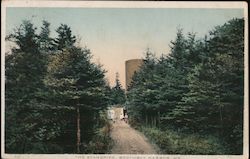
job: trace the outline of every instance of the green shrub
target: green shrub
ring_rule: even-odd
[[[110,137],[108,133],[107,135],[103,130],[104,129],[102,129],[97,132],[97,133],[93,138],[93,140],[92,140],[87,144],[85,148],[87,149],[83,150],[86,152],[84,153],[103,154],[108,153],[111,148],[112,144],[111,145],[112,141]]]
[[[84,153],[93,154],[102,154],[109,153],[110,149],[111,151],[112,144],[112,140],[110,136],[110,131],[111,133],[112,126],[106,116],[105,112],[102,112],[100,115],[100,119],[101,123],[100,124],[102,127],[96,130],[95,134],[92,139],[88,144],[84,145],[83,146],[83,151]]]
[[[26,149],[28,149],[27,152],[29,154],[39,154],[44,153],[48,154],[63,153],[63,151],[62,147],[57,144],[49,143],[41,142],[37,142],[35,143],[30,143],[25,146],[27,146]]]
[[[169,154],[176,154],[205,155],[217,154],[217,155],[221,154],[225,154],[226,152],[225,146],[221,143],[219,139],[213,136],[201,136],[197,134],[186,134],[178,133],[174,131],[170,130],[167,130],[163,131],[156,128],[153,128],[141,127],[141,131],[153,142],[157,145],[158,145],[162,152],[160,153]]]

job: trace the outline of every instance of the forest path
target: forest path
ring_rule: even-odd
[[[111,151],[112,154],[155,154],[157,153],[153,146],[150,144],[143,134],[132,128],[126,123],[123,121],[115,121],[117,122],[113,123],[113,128],[111,134],[111,136],[114,141],[114,145],[112,150]]]

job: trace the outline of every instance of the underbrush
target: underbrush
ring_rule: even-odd
[[[161,149],[161,153],[166,154],[179,154],[200,155],[210,155],[214,154],[218,155],[222,154],[226,154],[226,150],[225,148],[222,144],[219,139],[213,136],[201,136],[197,134],[182,134],[171,130],[167,130],[163,131],[156,128],[152,128],[142,127],[139,129],[153,142]]]
[[[112,147],[113,143],[111,138],[110,135],[111,130],[112,126],[106,116],[105,112],[104,111],[102,115],[101,113],[101,119],[100,119],[102,127],[96,130],[95,134],[90,142],[84,146],[84,153],[93,154],[105,154],[109,153]]]
[[[90,154],[104,154],[109,153],[110,150],[112,146],[112,141],[110,137],[109,129],[111,129],[106,126],[97,131],[96,135],[93,138],[86,146],[84,152]]]

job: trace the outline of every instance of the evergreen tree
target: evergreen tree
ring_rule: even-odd
[[[51,62],[48,67],[49,73],[47,79],[47,85],[56,92],[57,96],[59,96],[61,100],[59,104],[65,107],[64,113],[68,114],[68,119],[65,115],[64,122],[67,126],[71,126],[66,128],[68,129],[73,128],[76,135],[72,134],[72,133],[67,135],[72,137],[68,141],[71,145],[75,140],[76,144],[76,152],[79,153],[82,151],[81,146],[84,141],[86,131],[89,131],[89,127],[93,127],[92,123],[87,120],[94,120],[94,116],[98,116],[98,112],[106,107],[105,87],[104,74],[104,70],[101,69],[100,66],[94,64],[90,62],[91,56],[90,50],[73,47],[63,51],[59,54],[55,54],[52,58]],[[74,140],[72,140],[73,135],[78,137]]]
[[[116,74],[115,85],[112,89],[111,87],[111,100],[110,104],[115,105],[120,104],[124,104],[125,102],[125,92],[122,88],[122,86],[119,79],[119,76],[118,71]]]
[[[156,123],[155,117],[157,113],[156,109],[157,109],[158,105],[157,104],[157,98],[156,98],[158,93],[157,88],[157,80],[158,76],[155,73],[155,67],[157,62],[156,59],[155,55],[148,49],[147,48],[145,55],[146,56],[144,60],[144,62],[139,71],[134,75],[131,86],[130,86],[128,94],[127,93],[128,99],[128,110],[130,110],[130,115],[134,116],[138,120],[146,124],[147,125],[152,124],[150,125],[155,125]]]
[[[127,103],[132,117],[141,124],[148,126],[157,126],[161,129],[166,129],[170,128],[188,133],[209,134],[219,137],[222,143],[225,143],[225,148],[232,154],[242,154],[243,101],[244,85],[244,53],[244,19],[233,19],[225,24],[217,27],[201,40],[196,40],[194,33],[189,33],[186,39],[183,34],[182,30],[178,30],[176,40],[171,42],[171,51],[169,56],[161,56],[159,59],[155,58],[150,58],[152,54],[146,54],[145,62],[140,71],[136,73],[133,79],[132,84],[127,93]],[[237,149],[234,149],[235,145],[237,145]]]
[[[24,21],[20,27],[6,38],[12,41],[17,45],[12,50],[11,54],[6,55],[6,92],[5,96],[6,110],[6,125],[5,129],[6,135],[6,153],[72,153],[87,152],[87,148],[89,143],[101,125],[100,121],[102,117],[100,112],[106,109],[107,103],[107,85],[104,79],[104,75],[105,71],[101,68],[101,65],[97,65],[91,62],[91,53],[89,49],[85,48],[78,48],[73,46],[74,38],[71,34],[70,28],[66,26],[66,38],[58,41],[67,41],[59,44],[62,50],[58,52],[51,47],[51,41],[54,40],[49,37],[49,23],[44,20],[42,29],[40,35],[36,34],[36,29],[30,21]],[[62,39],[63,29],[60,30],[58,39]]]
[[[67,25],[65,24],[61,24],[61,26],[56,29],[56,31],[58,34],[58,36],[54,41],[56,49],[61,50],[65,49],[63,48],[68,48],[73,47],[75,42],[76,42],[76,37],[73,35],[72,34],[71,28]]]
[[[30,21],[23,21],[20,27],[12,34],[7,38],[13,41],[18,46],[12,49],[12,53],[6,56],[6,116],[6,151],[9,152],[21,153],[25,153],[32,149],[34,143],[40,141],[43,135],[41,131],[43,123],[42,121],[39,121],[43,114],[39,109],[43,109],[44,105],[39,102],[44,100],[44,96],[42,93],[44,89],[43,79],[45,75],[46,71],[46,58],[39,50],[38,36],[35,32],[36,29]]]
[[[184,101],[191,101],[187,103],[196,109],[196,116],[202,119],[202,123],[206,123],[206,127],[200,126],[200,130],[209,129],[209,132],[219,133],[227,142],[231,144],[230,147],[235,144],[239,145],[237,150],[231,150],[240,154],[242,151],[242,131],[243,95],[244,67],[243,63],[244,39],[244,19],[235,19],[230,21],[222,26],[216,27],[214,31],[210,33],[211,37],[208,41],[209,53],[207,59],[201,64],[197,68],[190,76],[189,83],[190,91],[185,98]],[[239,133],[236,136],[235,132]]]
[[[43,26],[41,27],[41,31],[39,35],[40,50],[45,52],[48,53],[46,52],[51,52],[53,49],[53,40],[54,39],[50,38],[50,23],[44,20],[43,22]]]

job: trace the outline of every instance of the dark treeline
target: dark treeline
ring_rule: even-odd
[[[140,70],[134,75],[132,83],[127,94],[127,104],[131,119],[131,124],[139,126],[145,134],[152,138],[165,153],[200,154],[242,154],[243,142],[243,110],[244,80],[244,19],[234,19],[229,21],[224,25],[215,27],[204,39],[197,40],[194,33],[189,33],[185,37],[183,31],[179,29],[175,40],[170,43],[171,50],[169,54],[156,58],[154,54],[149,50],[147,50],[143,65]]]
[[[105,153],[109,148],[109,136],[110,126],[106,118],[105,110],[109,102],[108,97],[110,89],[104,78],[105,71],[101,66],[91,62],[91,53],[89,49],[76,46],[76,37],[72,35],[70,27],[63,24],[56,29],[57,37],[53,38],[50,37],[50,23],[44,21],[39,34],[36,29],[30,21],[25,21],[5,39],[15,43],[15,47],[12,48],[11,53],[6,55],[6,68],[5,115],[5,134],[6,153]]]
[[[72,34],[69,26],[62,24],[56,29],[57,37],[51,39],[50,32],[50,23],[44,21],[39,34],[31,21],[25,21],[5,39],[14,42],[11,53],[6,55],[5,68],[6,80],[5,97],[5,143],[6,153],[107,153],[111,145],[109,134],[110,130],[110,125],[107,119],[105,110],[110,105],[122,104],[126,102],[131,124],[139,129],[162,149],[162,153],[175,154],[242,154],[243,132],[244,61],[244,19],[233,19],[225,24],[214,28],[206,37],[198,40],[193,32],[185,36],[182,30],[178,29],[176,38],[170,45],[171,49],[170,53],[157,58],[151,51],[147,49],[143,67],[133,76],[133,81],[126,95],[126,99],[117,74],[114,88],[109,86],[104,77],[105,71],[100,65],[91,62],[91,51],[87,48],[76,45],[77,38]]]
[[[115,107],[115,105],[119,106],[124,104],[126,100],[125,96],[125,92],[124,89],[123,89],[119,79],[119,75],[120,74],[116,73],[115,84],[115,86],[110,88],[109,101],[109,105],[114,105]]]

